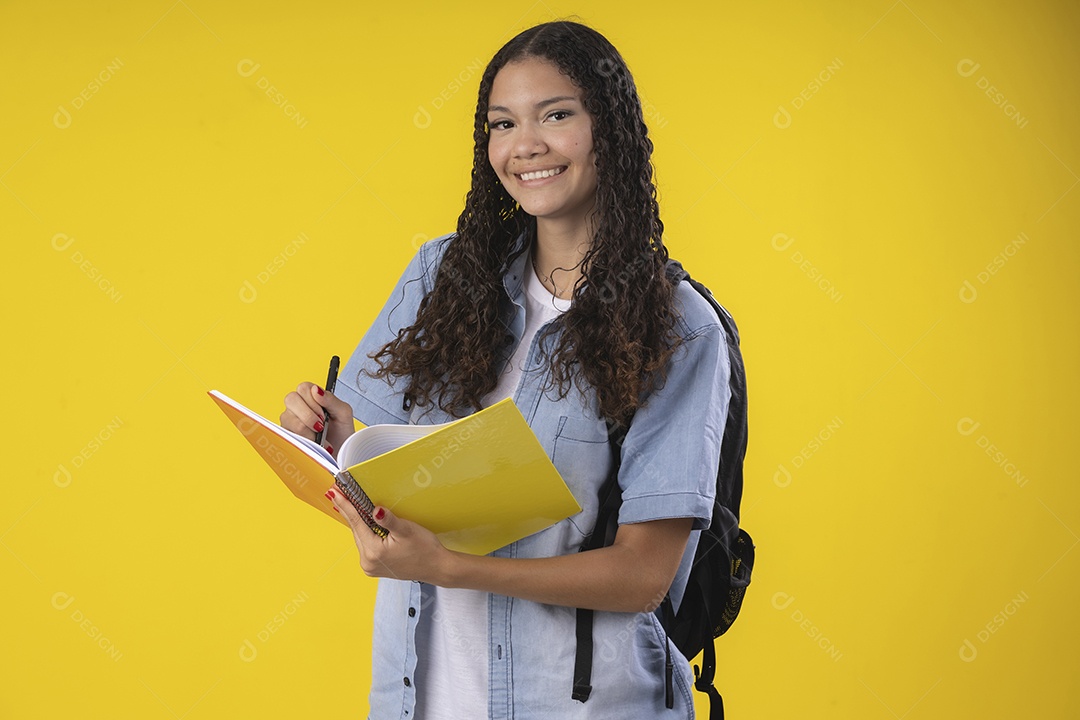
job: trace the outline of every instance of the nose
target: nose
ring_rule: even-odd
[[[516,129],[514,147],[514,152],[516,157],[532,157],[541,154],[546,151],[546,146],[544,142],[541,130],[535,123],[527,122],[518,125]]]

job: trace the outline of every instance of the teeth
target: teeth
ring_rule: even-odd
[[[521,180],[526,181],[550,177],[560,174],[564,170],[563,166],[556,169],[537,171],[526,173],[520,175]]]

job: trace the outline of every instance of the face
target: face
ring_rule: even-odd
[[[594,205],[597,179],[592,133],[592,118],[584,108],[582,91],[551,62],[534,57],[504,65],[494,78],[488,105],[489,144],[488,149],[490,163],[505,188],[527,213],[542,221],[584,224],[587,215]]]

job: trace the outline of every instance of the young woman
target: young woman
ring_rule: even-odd
[[[584,511],[485,557],[450,552],[426,529],[381,507],[375,513],[389,537],[377,537],[339,494],[333,503],[352,525],[364,573],[380,578],[374,622],[371,718],[692,718],[690,667],[673,646],[675,709],[665,709],[665,636],[653,611],[668,591],[679,603],[699,530],[709,523],[728,397],[726,340],[712,308],[685,283],[675,286],[664,276],[667,257],[652,175],[651,147],[634,82],[621,56],[602,35],[578,23],[556,22],[535,26],[512,39],[493,57],[479,84],[472,183],[456,232],[422,246],[340,375],[336,396],[306,382],[286,397],[282,425],[311,437],[329,413],[326,442],[336,449],[353,429],[353,416],[364,423],[443,423],[512,396]],[[629,424],[618,476],[623,499],[613,545],[586,553],[577,550],[594,525],[600,486],[612,465],[605,419]],[[586,703],[571,699],[575,651],[575,608],[595,609],[592,695]]]

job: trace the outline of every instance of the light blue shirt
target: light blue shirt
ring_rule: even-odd
[[[666,637],[655,613],[595,612],[592,695],[585,704],[571,699],[576,642],[574,609],[492,594],[488,604],[489,718],[527,720],[600,717],[680,720],[693,717],[691,667],[673,644],[675,709],[665,708],[664,670]],[[623,497],[619,524],[678,517],[693,517],[695,531],[709,525],[729,394],[729,366],[724,332],[712,308],[685,281],[677,288],[678,332],[684,341],[671,359],[666,381],[637,411],[623,445],[619,479]],[[565,399],[546,387],[550,374],[537,346],[538,334],[513,399],[583,509],[580,513],[491,554],[511,558],[548,557],[575,553],[594,526],[599,490],[610,468],[610,449],[594,390],[575,384]],[[432,290],[440,259],[451,235],[426,243],[411,261],[384,307],[341,372],[335,393],[353,407],[355,417],[363,423],[437,423],[454,419],[437,408],[404,407],[402,381],[375,380],[358,371],[378,367],[369,356],[414,322],[421,299]],[[432,588],[424,583],[379,579],[373,630],[373,674],[370,698],[371,718],[411,720],[415,716],[416,627],[430,602]],[[525,252],[512,261],[504,276],[507,329],[519,343],[525,326],[523,287]],[[698,538],[693,532],[670,593],[678,606]]]

